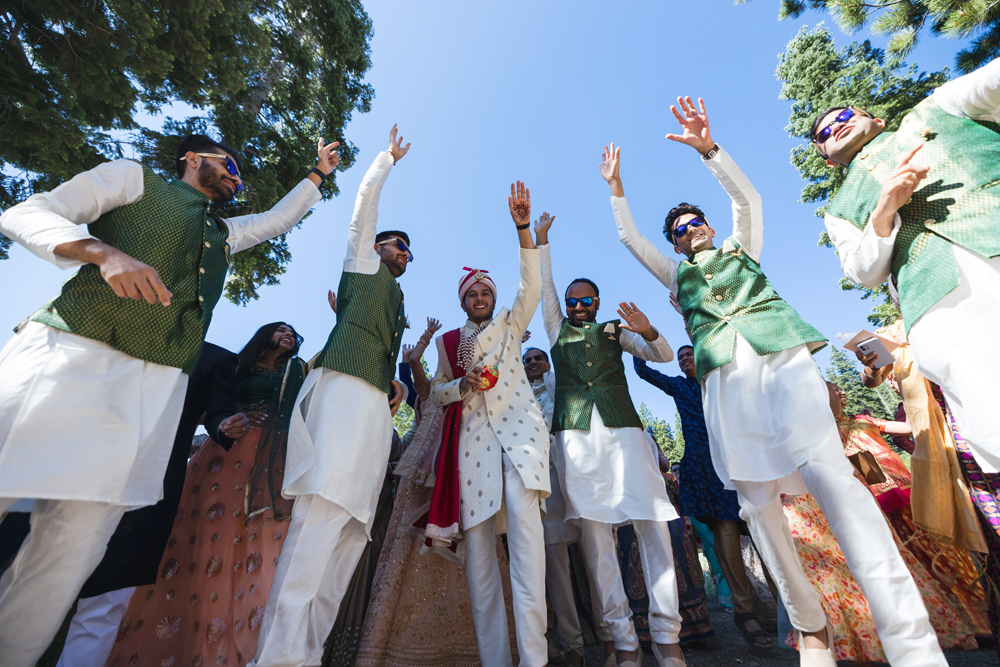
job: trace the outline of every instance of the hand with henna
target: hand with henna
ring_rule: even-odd
[[[527,249],[532,249],[536,247],[530,231],[531,221],[530,217],[531,211],[530,192],[522,181],[511,184],[511,193],[508,199],[509,208],[511,216],[516,225],[521,247]]]

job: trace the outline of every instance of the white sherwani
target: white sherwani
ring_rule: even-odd
[[[993,421],[993,415],[1000,398],[996,380],[1000,375],[1000,356],[994,353],[992,342],[1000,339],[1000,257],[986,258],[954,243],[952,247],[962,284],[929,309],[915,322],[909,323],[909,340],[919,372],[941,387],[956,417],[964,438],[985,473],[1000,472],[1000,436]],[[878,238],[870,222],[862,231],[849,221],[827,215],[825,221],[830,238],[837,250],[845,276],[857,284],[873,288],[889,279],[895,238],[902,222],[897,213],[890,237]],[[946,83],[931,94],[942,109],[954,115],[977,120],[1000,121],[1000,63],[998,59],[972,73]],[[924,183],[936,181],[933,171]],[[919,151],[912,164],[921,164]]]
[[[441,407],[463,400],[461,437],[459,442],[460,520],[466,547],[466,568],[480,657],[486,667],[505,667],[512,664],[502,587],[496,555],[495,534],[504,529],[497,518],[505,517],[510,555],[511,580],[519,657],[523,666],[540,667],[547,664],[544,541],[541,517],[541,500],[549,495],[548,458],[549,434],[523,368],[520,342],[540,299],[539,250],[519,249],[521,280],[512,310],[502,309],[478,335],[468,368],[478,365],[494,365],[500,370],[497,385],[484,392],[460,392],[460,378],[454,378],[440,337],[437,341],[439,364],[432,382],[430,398],[434,405]]]
[[[162,497],[162,482],[182,409],[188,378],[180,369],[139,360],[102,343],[30,321],[0,352],[0,508],[4,510],[18,498],[37,498],[31,517],[32,533],[0,582],[0,651],[6,666],[34,665],[51,640],[82,585],[103,556],[108,541],[126,507],[152,505]],[[85,226],[115,208],[138,201],[144,192],[142,167],[134,161],[118,160],[80,174],[50,192],[37,194],[0,215],[0,232],[61,268],[73,268],[81,263],[53,254],[59,244],[94,238]],[[230,253],[235,253],[290,230],[320,198],[319,190],[305,179],[268,212],[227,219]]]
[[[825,384],[805,345],[760,357],[738,333],[731,362],[706,374],[701,380],[704,411],[713,463],[721,479],[738,493],[742,513],[761,555],[776,582],[793,627],[806,631],[820,631],[827,621],[816,592],[802,569],[780,501],[781,493],[810,491],[826,516],[853,573],[865,591],[886,654],[893,666],[946,665],[920,594],[895,544],[878,506],[869,490],[854,477],[852,466],[847,462],[829,404]],[[762,244],[762,204],[760,196],[725,151],[720,149],[715,157],[704,161],[732,198],[735,236],[746,253],[757,262]],[[611,197],[620,239],[638,260],[672,292],[684,287],[677,283],[677,262],[668,258],[638,232],[624,198]]]

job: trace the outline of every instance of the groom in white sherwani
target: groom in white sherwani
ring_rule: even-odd
[[[503,308],[494,316],[497,288],[486,271],[468,268],[459,285],[459,297],[469,320],[462,328],[450,331],[436,339],[439,360],[430,395],[433,404],[446,408],[444,432],[437,467],[437,480],[426,533],[437,545],[464,539],[466,567],[480,656],[485,667],[513,665],[494,535],[507,531],[518,650],[522,666],[541,667],[547,663],[544,543],[540,504],[550,491],[548,468],[548,430],[521,363],[521,340],[541,297],[540,262],[530,231],[530,195],[522,183],[512,184],[509,205],[520,243],[520,284],[512,309]]]

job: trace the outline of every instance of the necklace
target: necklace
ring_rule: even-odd
[[[460,336],[460,342],[458,348],[458,361],[463,370],[467,372],[470,368],[470,364],[474,351],[475,342],[479,334],[488,326],[489,322],[483,322],[477,329],[472,332],[467,334],[465,328],[462,329]]]

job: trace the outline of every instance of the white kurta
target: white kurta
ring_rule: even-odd
[[[558,471],[561,466],[555,462],[559,457],[560,448],[553,447],[550,438],[549,463],[549,474],[551,493],[546,499],[546,512],[542,520],[546,545],[573,542],[579,540],[580,532],[576,522],[566,520],[566,502],[559,483]],[[542,378],[531,383],[535,398],[543,413],[547,425],[550,430],[554,411],[554,371],[547,371]]]
[[[369,383],[356,377],[322,368],[315,368],[309,373],[298,395],[290,426],[283,496],[289,498],[309,494],[316,494],[342,507],[360,522],[367,525],[371,523],[386,470],[391,444],[392,424],[387,395]],[[380,192],[393,166],[392,155],[382,151],[376,158],[360,185],[350,226],[348,248],[343,271],[373,275],[379,270],[381,259],[374,249]]]
[[[540,491],[544,499],[550,492],[548,472],[549,433],[524,372],[521,350],[521,339],[536,309],[540,295],[538,250],[520,248],[519,252],[520,264],[520,284],[512,309],[502,308],[476,338],[469,365],[495,365],[499,372],[498,383],[486,392],[460,392],[461,378],[454,378],[441,337],[437,337],[438,367],[431,383],[430,401],[442,409],[453,402],[463,401],[462,428],[459,447],[460,509],[462,530],[479,524],[500,511],[503,492],[502,454],[506,453],[528,490]]]
[[[183,404],[188,377],[178,369],[139,360],[104,344],[36,323],[28,323],[0,353],[0,496],[94,501],[126,506],[150,505],[162,498],[162,481]],[[53,254],[59,244],[93,238],[84,226],[113,209],[139,200],[144,192],[142,167],[134,161],[121,160],[103,164],[79,175],[50,192],[37,194],[0,215],[0,231],[37,255],[65,269],[81,263]],[[231,231],[228,241],[233,254],[291,229],[320,197],[317,187],[305,179],[268,212],[224,220]]]
[[[1000,374],[1000,355],[994,354],[991,342],[1000,339],[1000,257],[985,258],[957,244],[951,246],[961,275],[961,285],[943,298],[909,326],[909,339],[919,373],[940,386],[953,410],[966,443],[985,473],[1000,473],[1000,435],[991,419],[1000,399],[996,379]],[[877,237],[870,221],[862,231],[849,221],[827,215],[825,222],[831,241],[837,250],[846,277],[857,284],[873,288],[890,279],[894,240],[902,222],[897,212],[890,237]],[[977,120],[1000,121],[1000,60],[995,60],[979,70],[944,84],[932,93],[936,104],[951,114]],[[936,181],[932,172],[925,183]],[[913,164],[921,163],[919,152]]]
[[[638,427],[606,428],[595,403],[592,411],[590,431],[566,430],[553,434],[553,447],[558,453],[554,458],[566,504],[566,520],[583,518],[606,524],[621,524],[636,520],[669,521],[679,517],[667,496],[664,482],[656,459],[648,445],[645,431]],[[551,269],[550,245],[542,245],[540,249],[542,253],[543,316],[550,345],[554,348],[565,320]],[[673,354],[663,335],[649,343],[640,335],[624,329],[616,331],[624,351],[652,362],[666,362],[672,359]]]
[[[727,488],[734,489],[730,480],[762,481],[785,480],[781,489],[787,493],[801,493],[805,489],[796,470],[824,446],[828,439],[823,435],[836,427],[830,412],[823,380],[806,346],[759,357],[737,332],[731,362],[706,374],[701,379],[704,410],[714,467]],[[761,197],[729,155],[721,148],[716,156],[703,161],[731,197],[734,223],[732,234],[750,257],[759,262],[763,241],[763,218]],[[620,239],[643,266],[673,293],[684,288],[677,283],[678,262],[668,257],[638,231],[625,198],[612,197],[611,202]]]

